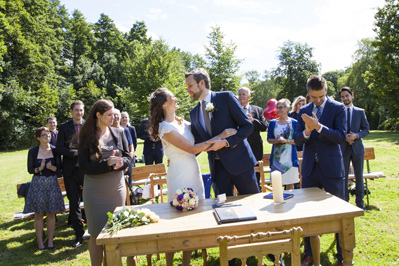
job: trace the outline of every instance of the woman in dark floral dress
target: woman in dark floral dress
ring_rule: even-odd
[[[47,232],[48,238],[47,249],[53,249],[54,245],[53,241],[55,228],[55,213],[66,210],[60,186],[56,176],[61,176],[60,171],[60,166],[61,162],[60,157],[56,154],[54,145],[49,144],[51,137],[49,129],[45,127],[40,127],[35,132],[34,136],[39,141],[39,145],[29,150],[28,155],[28,172],[34,175],[33,176],[29,191],[27,195],[24,209],[24,213],[35,212],[35,228],[38,246],[39,250],[44,250],[45,248],[43,240],[43,231],[44,223],[43,218],[45,214],[47,217]]]

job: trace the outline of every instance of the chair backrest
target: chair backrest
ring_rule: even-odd
[[[300,253],[300,240],[303,231],[301,227],[295,227],[288,230],[273,232],[259,233],[240,236],[220,236],[217,240],[219,244],[220,254],[220,266],[228,266],[228,261],[234,258],[238,258],[242,260],[242,265],[246,265],[246,259],[251,256],[255,256],[258,257],[258,261],[262,261],[264,256],[268,254],[273,254],[275,257],[275,265],[279,265],[279,255],[285,252],[291,253],[291,265],[298,266],[301,264]],[[233,241],[238,241],[239,243],[234,246],[229,246],[229,242]],[[266,238],[266,240],[259,240]]]
[[[154,187],[159,185],[160,187],[161,185],[160,194],[160,199],[162,203],[163,201],[163,194],[162,185],[166,184],[166,178],[158,179],[157,177],[167,176],[165,165],[162,162],[161,164],[149,165],[141,166],[132,168],[132,182],[139,180],[147,180],[147,178],[149,178],[148,182],[146,181],[139,182],[137,183],[133,183],[133,185],[143,185],[146,183],[151,186],[150,187],[151,199],[152,203],[155,203]]]
[[[165,175],[166,175],[166,169],[164,164],[162,162],[161,164],[149,165],[134,167],[132,169],[132,181],[144,179],[146,179],[148,178],[150,174],[159,174],[160,176]]]
[[[263,160],[259,160],[261,161],[258,161],[258,165],[254,167],[255,173],[260,173],[260,180],[261,192],[266,192],[267,190],[269,191],[273,191],[272,187],[265,184],[265,177],[264,164]]]
[[[263,161],[263,165],[266,166],[270,166],[270,158],[271,154],[269,153],[265,154],[263,154],[262,161]]]

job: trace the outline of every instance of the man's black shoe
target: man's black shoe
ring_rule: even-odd
[[[74,248],[81,246],[83,243],[83,238],[81,237],[77,237],[74,244],[73,243],[72,247],[76,247]]]

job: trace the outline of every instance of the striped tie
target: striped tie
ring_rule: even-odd
[[[316,115],[319,120],[322,114],[321,107],[320,106],[316,106],[317,112],[316,110]]]

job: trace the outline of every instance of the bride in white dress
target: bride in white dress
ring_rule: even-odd
[[[194,144],[194,137],[191,132],[190,123],[175,115],[175,111],[179,108],[177,104],[177,98],[170,91],[165,88],[159,88],[151,94],[150,107],[150,123],[149,132],[151,137],[155,140],[161,139],[165,153],[169,160],[169,164],[167,176],[168,199],[170,202],[177,189],[189,187],[194,189],[200,199],[204,199],[204,187],[198,162],[195,155],[207,149],[212,144],[215,139],[225,138],[235,134],[236,130],[231,128],[225,130],[219,135],[206,142]],[[183,265],[190,265],[190,261],[191,251],[185,251],[183,254]],[[173,253],[166,254],[167,265],[173,265]]]

